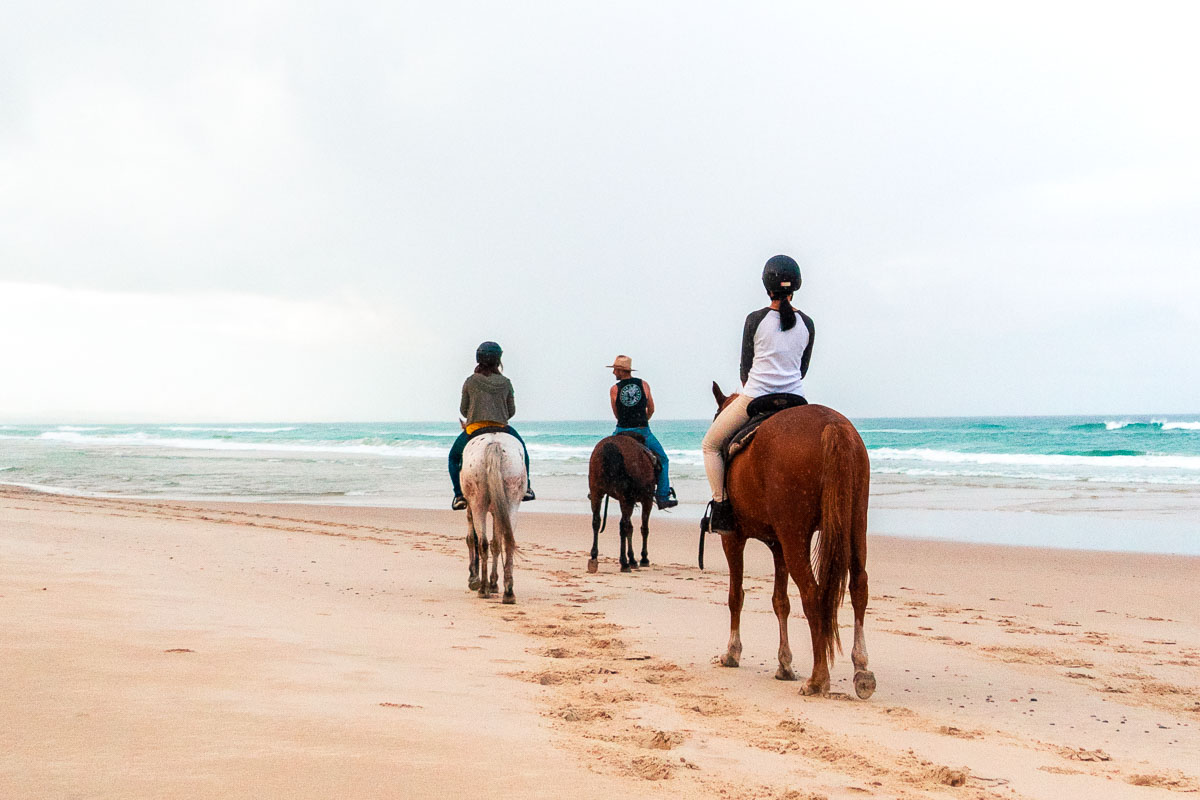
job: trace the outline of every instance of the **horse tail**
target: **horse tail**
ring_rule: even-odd
[[[601,461],[601,474],[606,484],[610,487],[622,487],[627,480],[624,457],[619,447],[611,441],[605,443],[600,453]]]
[[[822,433],[823,468],[820,515],[821,523],[814,571],[818,586],[818,627],[828,660],[832,664],[835,650],[841,651],[838,623],[838,611],[845,593],[851,557],[855,489],[859,481],[859,465],[852,447],[852,440],[840,424],[826,425]]]
[[[484,466],[484,481],[494,522],[493,542],[499,542],[502,538],[505,549],[515,554],[517,551],[508,498],[503,475],[503,446],[498,442],[492,441],[486,445],[483,458]]]

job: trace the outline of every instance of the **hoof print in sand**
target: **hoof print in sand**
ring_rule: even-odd
[[[965,767],[958,769],[954,769],[943,766],[931,769],[926,778],[938,784],[954,787],[960,787],[965,785],[970,775],[970,771]]]
[[[1134,786],[1157,787],[1179,792],[1195,792],[1200,791],[1200,783],[1182,773],[1177,772],[1168,774],[1134,774],[1125,777],[1124,781]]]
[[[630,765],[631,772],[638,777],[651,781],[664,780],[670,778],[673,769],[673,765],[661,759],[649,756],[641,756],[633,759]]]
[[[685,737],[681,733],[658,730],[647,740],[645,746],[650,749],[663,750],[670,750],[679,746],[683,742]]]

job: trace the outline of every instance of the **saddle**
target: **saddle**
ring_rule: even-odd
[[[761,424],[775,414],[785,409],[809,404],[803,396],[785,393],[776,393],[762,396],[752,400],[747,409],[749,419],[729,440],[722,449],[722,455],[726,464],[749,445]]]
[[[468,435],[468,441],[480,435],[491,433],[507,433],[506,427],[502,426],[490,426],[488,427],[481,428]]]
[[[662,466],[660,461],[656,454],[646,445],[645,437],[641,434],[630,431],[621,431],[614,435],[627,436],[640,444],[649,456],[651,460],[656,479],[662,471]]]

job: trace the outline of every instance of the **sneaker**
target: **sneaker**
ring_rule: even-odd
[[[536,496],[532,488],[528,488],[523,496],[522,501],[525,502],[536,500]]]
[[[658,509],[662,510],[672,508],[678,506],[679,503],[676,497],[674,488],[670,488],[667,496],[662,498],[656,498],[656,504]]]
[[[453,500],[451,507],[453,511],[466,510],[468,506],[467,502],[462,495],[456,495]]]

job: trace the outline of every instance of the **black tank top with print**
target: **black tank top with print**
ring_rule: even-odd
[[[617,381],[617,398],[616,403],[617,427],[624,428],[633,428],[648,427],[648,419],[646,413],[647,401],[641,378],[629,378]]]

